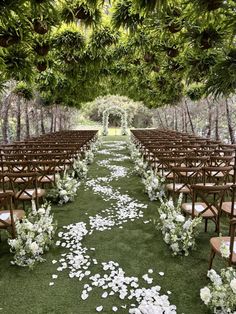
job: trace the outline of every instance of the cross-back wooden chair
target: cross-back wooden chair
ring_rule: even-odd
[[[38,209],[39,205],[39,199],[41,199],[46,194],[45,190],[38,187],[38,176],[39,176],[37,172],[31,172],[27,173],[9,173],[5,175],[9,178],[9,182],[14,194],[13,197],[16,206],[16,208],[21,201],[23,204],[24,210],[25,208],[25,202],[34,200]],[[21,178],[21,180],[20,181],[17,179]]]
[[[172,195],[172,198],[175,199],[176,195],[180,194],[180,193],[184,194],[186,203],[188,195],[192,196],[191,195],[191,186],[198,183],[202,181],[202,176],[201,167],[190,167],[182,166],[180,167],[173,167],[171,168],[173,175],[173,183],[166,184],[166,188],[169,196]]]
[[[225,194],[229,188],[227,185],[212,186],[196,185],[191,186],[192,202],[190,203],[184,203],[181,205],[183,212],[187,215],[191,215],[192,219],[196,217],[201,216],[205,221],[205,233],[207,230],[208,220],[212,220],[215,224],[217,234],[220,230],[220,217],[222,208],[222,204]]]
[[[0,229],[4,229],[8,231],[11,234],[12,238],[16,238],[15,220],[17,219],[22,220],[25,215],[24,211],[19,209],[17,210],[13,209],[12,204],[12,195],[8,193],[0,193]]]
[[[236,264],[236,243],[235,236],[236,224],[236,220],[235,218],[230,221],[230,227],[231,225],[230,232],[230,236],[224,237],[214,237],[210,239],[210,243],[211,249],[209,264],[209,269],[211,269],[212,268],[213,260],[216,254],[222,257],[221,252],[221,246],[223,241],[223,244],[229,247],[229,251],[230,253],[228,258],[226,258],[229,268],[232,264]]]

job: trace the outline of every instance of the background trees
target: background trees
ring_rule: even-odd
[[[2,127],[4,142],[9,140],[6,130],[10,133],[10,124],[6,116],[13,114],[10,108],[15,107],[19,109],[15,111],[18,127],[17,138],[23,138],[20,130],[25,124],[21,121],[25,116],[26,136],[30,136],[29,120],[34,118],[41,123],[35,125],[35,132],[44,132],[64,127],[68,113],[66,108],[80,108],[82,104],[93,101],[96,97],[114,94],[126,96],[135,101],[142,102],[149,108],[169,108],[157,111],[162,115],[162,125],[166,121],[168,125],[192,131],[199,130],[193,123],[198,119],[192,107],[196,106],[197,111],[199,101],[208,114],[206,135],[217,133],[217,137],[223,136],[218,118],[220,110],[226,115],[226,127],[230,134],[231,142],[234,142],[234,106],[231,101],[235,92],[236,72],[236,57],[235,36],[236,26],[235,11],[236,5],[234,0],[210,0],[193,1],[173,0],[169,1],[161,0],[118,0],[114,1],[68,0],[19,0],[17,1],[3,1],[0,5],[1,14],[0,21],[0,84],[2,116]],[[24,83],[24,88],[32,91],[32,98],[28,99],[14,88]],[[168,118],[173,111],[174,122]]]

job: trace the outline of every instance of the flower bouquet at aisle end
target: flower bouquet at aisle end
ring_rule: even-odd
[[[165,197],[165,178],[160,175],[160,174],[155,172],[151,170],[150,170],[148,171],[147,171],[142,180],[143,183],[145,187],[145,191],[148,195],[151,202],[152,201]]]
[[[62,177],[58,174],[56,175],[55,188],[52,189],[48,191],[47,195],[47,199],[57,204],[62,205],[67,203],[73,201],[77,193],[80,183],[75,179],[65,171]]]
[[[16,232],[17,236],[16,239],[9,239],[8,242],[10,246],[10,250],[14,255],[14,259],[11,264],[20,266],[24,267],[28,267],[32,268],[36,262],[42,262],[46,260],[42,256],[49,248],[52,244],[56,228],[56,224],[53,220],[53,216],[51,213],[51,205],[48,203],[46,203],[37,210],[34,201],[32,201],[32,211],[21,221],[17,220],[15,224],[16,228]]]
[[[73,164],[72,166],[74,174],[74,177],[78,179],[83,180],[87,178],[88,168],[87,164],[84,160],[80,160],[78,157],[77,159],[75,159]]]
[[[163,237],[165,243],[169,245],[170,248],[174,255],[183,255],[188,256],[190,250],[194,249],[196,244],[195,239],[198,232],[197,231],[196,227],[201,223],[202,219],[201,217],[197,217],[193,219],[189,218],[187,220],[181,212],[182,194],[180,194],[177,204],[174,204],[173,199],[167,200],[160,199],[161,204],[158,210],[160,217],[160,221],[157,225],[157,229],[161,230]]]
[[[236,271],[232,267],[228,267],[221,270],[220,275],[216,273],[213,269],[209,270],[207,275],[211,282],[208,286],[206,286],[200,290],[200,295],[201,299],[204,303],[213,313],[218,314],[236,314]]]

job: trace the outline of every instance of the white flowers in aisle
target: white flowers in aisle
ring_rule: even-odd
[[[135,161],[135,168],[134,166],[135,173],[141,177],[145,177],[147,173],[148,165],[147,161],[146,163],[142,158],[137,158]]]
[[[193,219],[190,218],[186,219],[181,212],[182,195],[180,195],[176,206],[172,200],[164,200],[160,199],[161,203],[160,207],[158,209],[160,216],[160,223],[157,224],[157,229],[160,229],[162,232],[164,240],[169,246],[174,255],[189,255],[189,250],[195,248],[195,238],[197,233],[196,226],[201,223],[202,218],[198,217]]]
[[[93,151],[91,150],[89,150],[85,152],[85,161],[88,165],[92,164],[92,161],[93,163],[95,157]]]
[[[101,143],[100,139],[97,139],[96,142],[91,143],[90,148],[90,149],[94,154],[97,153],[98,149],[101,147]]]
[[[73,169],[75,178],[82,179],[86,179],[88,171],[88,168],[86,162],[84,160],[80,160],[78,157],[77,159],[75,159],[72,167]]]
[[[217,274],[213,269],[209,270],[207,275],[210,279],[211,283],[200,290],[200,296],[205,305],[206,305],[211,309],[213,313],[224,314],[231,314],[235,313],[236,307],[236,271],[232,267],[221,269],[221,275]]]
[[[53,237],[56,229],[56,225],[53,221],[53,216],[51,213],[51,206],[47,203],[43,205],[37,210],[33,201],[32,204],[32,212],[25,218],[21,221],[17,220],[16,223],[16,228],[17,238],[8,240],[11,250],[14,255],[14,259],[11,263],[14,265],[23,266],[33,267],[36,262],[43,262],[44,260],[42,256],[49,248],[53,241]]]
[[[141,154],[139,150],[136,147],[134,143],[130,140],[127,145],[130,155],[132,161],[135,162],[136,160],[141,158]]]
[[[79,182],[70,175],[65,171],[62,177],[58,174],[56,176],[55,188],[50,190],[49,191],[47,197],[50,200],[55,203],[57,203],[60,205],[62,205],[74,200],[74,198],[80,185],[80,182]]]
[[[165,188],[164,184],[165,182],[165,178],[151,170],[148,170],[142,181],[145,187],[145,190],[148,195],[150,200],[152,201],[165,197]]]

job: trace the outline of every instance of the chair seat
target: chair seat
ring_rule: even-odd
[[[230,243],[230,237],[214,237],[210,239],[210,243],[212,247],[216,253],[221,255],[220,250],[221,245],[222,241],[226,243]],[[236,253],[234,252],[233,251],[232,258],[232,263],[236,263]],[[235,242],[234,245],[235,247]]]
[[[11,221],[10,212],[9,210],[2,210],[4,211],[0,211],[0,219],[4,221],[8,224],[11,225]],[[18,219],[21,220],[23,219],[25,215],[25,211],[20,209],[18,210],[13,210],[13,214],[14,220]],[[7,226],[2,222],[0,220],[0,228],[4,228]]]
[[[36,198],[36,190],[34,189],[28,189],[22,193],[20,192],[22,191],[20,191],[15,194],[15,198],[19,199],[20,200],[31,200]],[[37,190],[37,194],[38,198],[43,197],[45,194],[46,193],[44,189],[38,188]]]
[[[14,191],[12,190],[4,190],[0,189],[0,193],[8,193],[13,196],[14,195]]]
[[[195,202],[194,212],[194,216],[198,216],[200,215],[204,218],[212,218],[216,216],[217,214],[217,210],[216,208],[212,206],[213,211],[212,211],[209,209],[205,211],[205,212],[201,214],[201,212],[208,206],[204,203],[197,202],[196,204]],[[192,203],[183,203],[181,206],[184,212],[189,215],[192,214]]]
[[[46,175],[44,176],[40,176],[38,179],[39,182],[42,183],[50,183],[55,181],[55,176],[53,175]]]
[[[222,205],[222,211],[229,215],[231,214],[231,210],[232,202],[223,202]],[[235,201],[234,206],[233,216],[236,216],[236,203]]]
[[[171,184],[167,184],[166,187],[167,190],[170,191],[181,193],[190,193],[190,189],[185,185],[181,183],[175,183],[177,184],[169,183]]]
[[[174,177],[173,173],[172,172],[164,171],[163,174],[164,177],[168,179],[173,179]]]

